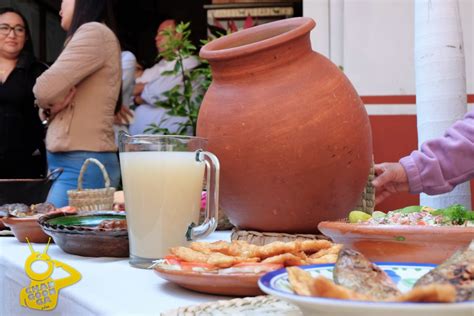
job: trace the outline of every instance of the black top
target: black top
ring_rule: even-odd
[[[21,55],[16,66],[12,71],[5,82],[0,84],[0,178],[36,178],[44,176],[45,172],[45,150],[44,141],[45,131],[38,115],[38,110],[34,105],[34,96],[32,90],[37,78],[42,72],[46,70],[47,66],[37,61],[33,56],[27,55]]]

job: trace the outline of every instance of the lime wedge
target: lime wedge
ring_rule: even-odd
[[[352,223],[356,223],[363,222],[369,220],[372,216],[362,211],[354,210],[349,213],[349,222]]]

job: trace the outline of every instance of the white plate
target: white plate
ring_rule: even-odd
[[[438,316],[474,316],[474,301],[458,303],[396,303],[366,302],[303,296],[293,293],[290,287],[287,274],[286,269],[281,269],[266,274],[260,278],[258,284],[262,291],[293,303],[301,308],[305,315],[378,316],[417,316],[421,315]],[[377,263],[378,266],[386,272],[394,281],[402,292],[408,291],[420,277],[431,270],[436,265],[428,264],[406,263]],[[319,265],[302,266],[301,268],[309,272],[314,276],[321,275],[331,280],[333,279],[332,273],[333,273],[334,264],[321,264]]]

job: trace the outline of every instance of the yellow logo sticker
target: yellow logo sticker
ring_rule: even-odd
[[[34,250],[28,239],[27,240],[31,253],[26,260],[24,268],[26,273],[31,280],[30,285],[22,289],[20,295],[20,304],[25,307],[38,310],[52,310],[56,307],[58,298],[59,291],[63,288],[72,285],[81,279],[81,275],[77,270],[66,264],[56,260],[51,259],[47,252],[49,246],[50,238],[42,254]],[[58,279],[53,279],[52,276],[55,268],[61,268],[70,275],[66,277]],[[41,262],[47,266],[46,270],[43,272],[34,272],[32,265],[39,262]]]

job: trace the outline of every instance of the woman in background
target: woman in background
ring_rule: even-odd
[[[67,190],[77,189],[77,181],[82,164],[89,156],[98,159],[106,168],[111,180],[112,186],[117,186],[120,179],[120,172],[113,130],[114,113],[119,97],[121,81],[120,45],[112,30],[105,25],[111,21],[111,8],[108,0],[63,0],[61,6],[61,26],[67,33],[66,43],[63,51],[53,65],[39,77],[33,90],[38,104],[42,110],[42,115],[49,118],[49,126],[46,138],[47,157],[50,170],[61,166],[65,170],[52,187],[48,200],[57,207],[68,205]],[[95,165],[89,167],[84,176],[83,187],[88,188],[104,188],[103,175]]]
[[[37,114],[37,110],[34,106],[34,97],[32,89],[37,77],[48,68],[43,64],[38,62],[34,55],[28,23],[22,14],[13,8],[0,8],[0,178],[6,179],[33,178],[40,178],[45,176],[46,170],[46,161],[44,143],[44,128]]]

